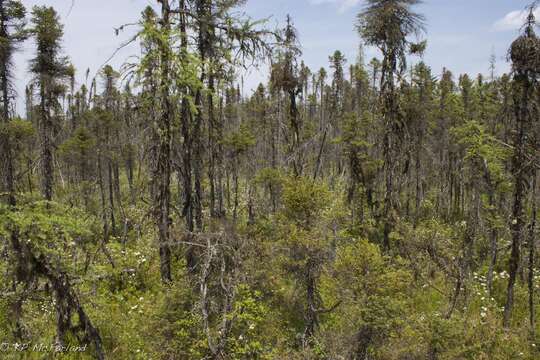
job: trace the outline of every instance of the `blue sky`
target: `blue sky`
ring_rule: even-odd
[[[497,58],[497,73],[507,72],[506,54],[509,44],[518,35],[524,9],[531,0],[426,0],[417,10],[426,16],[428,48],[424,58],[436,74],[440,74],[444,65],[456,74],[467,73],[474,75],[488,72],[490,55],[493,50]],[[364,0],[249,0],[243,10],[254,19],[269,18],[269,26],[283,24],[286,14],[290,14],[298,30],[303,52],[303,59],[312,70],[328,65],[328,57],[336,50],[341,50],[349,61],[355,60],[360,40],[354,29],[355,17],[364,4]],[[36,4],[54,6],[60,14],[65,27],[64,50],[79,71],[78,84],[84,83],[84,73],[88,67],[92,76],[122,42],[129,38],[129,31],[118,38],[114,36],[113,28],[123,24],[137,21],[142,10],[147,4],[155,4],[156,0],[75,0],[71,10],[72,0],[22,0],[29,9]],[[27,75],[28,59],[32,56],[34,44],[28,40],[16,58],[16,83],[19,94],[24,95],[24,86],[29,79]],[[251,70],[246,76],[246,93],[266,76],[266,71]],[[137,46],[132,46],[120,51],[110,64],[119,67],[130,55],[137,54]],[[365,50],[368,59],[378,54],[373,48]],[[18,110],[23,111],[22,101],[18,100]]]

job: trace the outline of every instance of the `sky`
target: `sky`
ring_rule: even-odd
[[[440,74],[444,66],[455,74],[468,73],[474,76],[479,73],[488,74],[491,53],[497,58],[496,72],[500,74],[509,70],[506,56],[508,47],[517,35],[525,17],[525,8],[532,0],[426,0],[416,9],[426,17],[426,24],[428,47],[423,60],[432,67],[434,74]],[[286,15],[290,14],[298,31],[305,64],[315,71],[323,66],[328,68],[328,57],[336,50],[340,50],[350,63],[355,61],[361,40],[354,28],[357,14],[365,4],[365,0],[249,0],[241,10],[254,19],[268,19],[267,26],[272,28],[283,25]],[[35,5],[53,6],[58,12],[65,26],[63,43],[64,53],[69,56],[78,71],[77,81],[79,85],[85,83],[85,71],[90,68],[90,79],[94,76],[100,67],[109,59],[116,49],[132,36],[134,30],[126,30],[116,37],[113,30],[121,25],[138,21],[141,12],[148,4],[157,4],[156,0],[21,0],[29,10]],[[18,113],[23,111],[24,88],[30,79],[28,75],[28,60],[33,56],[35,45],[32,40],[28,40],[16,56],[15,84],[19,97],[17,104]],[[246,95],[268,76],[264,69],[251,69],[244,75]],[[138,47],[134,44],[119,51],[108,63],[117,68],[138,54]],[[367,48],[364,53],[367,60],[379,54],[375,49]],[[540,8],[537,12],[540,20]]]

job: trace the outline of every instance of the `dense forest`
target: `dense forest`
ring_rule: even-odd
[[[118,69],[105,65],[82,86],[75,79],[79,71],[62,48],[64,29],[56,9],[44,5],[26,9],[21,0],[0,0],[0,295],[0,359],[403,359],[539,359],[540,261],[538,257],[540,189],[540,42],[535,15],[537,3],[531,4],[519,36],[508,47],[509,74],[495,75],[493,58],[491,75],[454,74],[446,68],[439,77],[422,59],[428,46],[427,19],[416,9],[421,0],[366,0],[357,17],[358,58],[346,59],[341,51],[329,55],[327,68],[311,69],[303,63],[299,35],[290,16],[275,30],[267,22],[236,16],[245,0],[151,0],[136,24],[118,24],[117,35],[134,28],[136,34],[125,43],[138,44],[139,53]],[[268,79],[247,95],[242,90],[244,69],[254,66],[268,73]],[[24,94],[15,94],[13,71],[21,66],[33,74]],[[23,43],[32,45],[31,63],[16,64],[13,57]],[[379,50],[377,58],[365,59],[366,46]],[[19,97],[24,97],[25,109],[14,110]]]

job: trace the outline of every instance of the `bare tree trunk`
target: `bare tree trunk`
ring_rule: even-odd
[[[0,195],[0,201],[4,201],[11,208],[15,208],[17,203],[14,179],[15,177],[15,165],[12,148],[10,142],[10,134],[6,131],[0,131],[0,169],[1,173],[0,184],[0,192],[5,193],[6,197]],[[10,115],[9,108],[10,104],[9,89],[9,72],[8,67],[11,55],[9,52],[0,64],[0,88],[2,92],[2,102],[0,127],[7,126],[10,120]],[[12,312],[10,317],[14,328],[13,333],[14,337],[18,340],[22,340],[23,336],[22,325],[22,308],[24,297],[20,296],[15,299],[11,305]],[[6,17],[6,10],[4,7],[4,1],[0,1],[0,17],[1,21],[0,28],[1,33],[0,36],[4,40],[7,36],[7,24],[3,21]],[[12,231],[11,236],[11,244],[19,244],[18,231]],[[16,257],[19,267],[24,262],[15,248]],[[13,287],[15,292],[18,279],[13,279]]]
[[[114,201],[113,178],[113,168],[112,161],[110,158],[111,154],[109,152],[107,160],[107,186],[109,205],[109,210],[111,229],[111,234],[114,236],[116,232],[115,205]]]
[[[173,111],[173,107],[170,96],[170,64],[168,44],[164,44],[160,41],[161,69],[161,114],[155,127],[155,132],[154,136],[158,142],[155,167],[153,173],[154,214],[155,220],[158,230],[161,278],[163,283],[168,283],[172,282],[171,267],[170,228],[170,192],[171,170],[171,154],[172,132],[171,125],[174,116]],[[171,9],[168,0],[160,0],[162,7],[162,17],[161,21],[162,31],[167,38],[167,42],[171,31],[170,18]]]
[[[492,223],[489,230],[490,246],[490,262],[488,270],[487,279],[487,283],[488,291],[490,298],[493,294],[493,276],[498,256],[498,243],[497,238],[498,234],[496,226],[493,222],[495,222],[496,213],[495,194],[495,187],[492,182],[490,174],[486,164],[484,162],[484,176],[487,184],[488,198],[488,203],[490,208],[489,213],[491,218],[490,221]]]
[[[423,193],[422,195],[422,182],[421,178],[422,170],[422,165],[421,158],[423,143],[423,138],[422,131],[420,131],[418,142],[415,146],[415,207],[415,217],[414,222],[416,226],[420,218],[420,213]]]
[[[100,190],[101,208],[102,212],[103,230],[103,241],[108,242],[110,236],[109,219],[109,211],[106,204],[106,196],[104,183],[103,178],[103,173],[102,158],[101,153],[98,149],[97,160],[98,184]]]
[[[302,163],[302,159],[300,145],[301,138],[300,137],[300,122],[296,99],[297,93],[297,89],[295,88],[288,91],[289,99],[289,116],[291,125],[293,132],[293,137],[290,154],[293,167],[293,172],[295,176],[301,176],[303,171]]]
[[[392,137],[387,129],[384,140],[384,156],[385,178],[385,190],[383,214],[383,247],[387,252],[390,248],[390,243],[389,236],[392,229],[392,218],[394,183],[393,177],[394,173],[394,161],[392,151]]]
[[[219,211],[216,210],[216,172],[215,168],[216,152],[215,123],[213,104],[214,80],[213,75],[210,75],[209,80],[209,93],[207,97],[208,105],[208,144],[209,152],[208,175],[210,189],[209,198],[210,215],[214,218],[218,217]]]
[[[217,173],[216,194],[218,205],[217,213],[219,217],[224,217],[226,214],[224,206],[224,165],[225,167],[223,146],[220,141],[216,146],[216,154],[215,161],[217,165]],[[220,111],[219,122],[216,129],[216,139],[223,139],[224,120],[223,111],[223,100],[224,99],[220,98]]]
[[[182,164],[183,168],[181,172],[183,180],[183,215],[185,218],[187,230],[192,232],[194,228],[193,215],[192,184],[192,175],[191,156],[192,150],[190,129],[190,115],[188,111],[189,104],[185,97],[182,102],[181,118],[182,126],[183,143],[182,148]]]
[[[316,180],[318,176],[321,164],[322,157],[324,150],[325,145],[327,136],[327,129],[328,131],[327,127],[324,131],[319,150],[316,162],[315,169],[313,177],[314,180]]]
[[[53,126],[49,107],[50,101],[49,96],[46,92],[46,89],[44,75],[41,76],[40,93],[40,113],[40,127],[41,155],[42,194],[45,199],[49,201],[52,201],[54,178],[53,180],[54,169],[53,165],[52,134],[52,126]]]
[[[233,158],[233,172],[234,192],[234,196],[233,215],[233,219],[235,223],[236,221],[238,216],[239,196],[239,186],[238,171],[237,156],[236,154]]]
[[[318,314],[319,304],[318,294],[315,274],[312,268],[313,264],[312,265],[313,260],[309,259],[307,264],[306,279],[306,299],[305,326],[303,337],[303,346],[307,348],[310,344],[314,335],[319,322]]]
[[[393,227],[393,212],[395,207],[394,200],[395,185],[394,180],[396,165],[398,161],[399,157],[398,149],[396,149],[397,141],[397,128],[398,106],[395,92],[394,75],[397,66],[396,61],[396,54],[392,52],[386,54],[383,63],[383,67],[381,81],[381,93],[383,97],[383,113],[385,124],[385,131],[383,143],[383,152],[385,176],[385,191],[383,213],[383,246],[386,251],[390,251],[390,233]]]
[[[134,164],[133,153],[131,149],[129,149],[128,152],[126,162],[125,164],[128,183],[130,195],[131,203],[134,204],[135,202],[134,176]]]
[[[531,87],[527,74],[520,74],[515,81],[518,88],[515,95],[516,119],[515,151],[512,165],[514,177],[514,201],[512,213],[512,240],[511,253],[509,263],[509,278],[508,282],[506,303],[504,309],[504,317],[503,324],[505,328],[509,328],[514,302],[514,288],[521,257],[521,246],[523,241],[525,224],[525,203],[527,188],[527,173],[524,165],[528,161],[526,156],[527,146],[526,142],[527,130],[526,124],[529,116],[528,107],[530,99]]]
[[[57,335],[61,344],[63,341],[62,337],[69,331],[82,331],[85,335],[84,337],[85,341],[94,345],[96,359],[101,360],[105,360],[102,341],[99,332],[93,325],[72,288],[68,279],[64,274],[56,272],[49,264],[35,258],[32,254],[28,254],[29,259],[36,267],[37,272],[47,278],[51,284],[56,297],[57,317],[58,322],[57,326],[59,331]],[[75,328],[71,323],[69,315],[73,312],[77,313],[79,322]]]
[[[193,165],[194,187],[194,191],[193,204],[195,224],[197,231],[202,231],[203,226],[202,213],[202,167],[203,167],[201,134],[203,118],[202,113],[202,96],[199,90],[197,96],[196,94],[195,102],[199,110],[196,116],[195,125],[193,135],[194,152],[193,153]]]
[[[529,322],[531,334],[531,340],[535,342],[536,338],[535,329],[536,329],[534,296],[535,291],[534,284],[535,279],[534,272],[534,268],[536,256],[536,233],[537,211],[537,176],[536,172],[533,176],[532,193],[532,207],[531,220],[528,243],[529,247],[528,272],[529,312]]]
[[[121,194],[120,179],[120,168],[119,163],[117,159],[116,158],[113,162],[113,181],[114,195],[116,199],[116,205],[119,210],[120,215],[121,219],[119,220],[123,221],[122,217],[124,217],[123,213],[122,200]],[[120,134],[117,134],[117,138],[119,138]]]
[[[7,193],[7,203],[12,206],[15,206],[16,201],[15,196],[14,171],[14,162],[12,150],[11,148],[9,134],[4,131],[0,131],[0,151],[1,155],[0,162],[0,168],[2,171],[2,192]],[[0,76],[2,95],[2,120],[1,124],[5,126],[9,123],[9,99],[8,82],[7,63],[1,63],[1,72]]]
[[[198,231],[202,231],[203,227],[202,204],[203,199],[202,188],[202,171],[203,165],[202,150],[202,131],[204,118],[203,115],[203,99],[201,89],[197,89],[195,96],[195,105],[197,109],[197,113],[195,117],[195,123],[193,135],[194,152],[193,159],[194,191],[194,210],[195,224]],[[211,14],[211,0],[196,0],[198,23],[199,21],[198,48],[199,54],[202,65],[203,63],[199,82],[204,83],[206,78],[206,72],[204,68],[205,61],[211,44],[209,23]]]
[[[186,227],[187,231],[194,232],[194,205],[193,192],[192,169],[193,135],[191,129],[191,121],[192,117],[190,109],[190,105],[188,99],[188,88],[182,88],[183,93],[181,113],[181,132],[183,139],[181,150],[182,152],[182,164],[183,168],[179,172],[182,177],[183,208],[182,213],[185,219]],[[186,10],[186,0],[180,0],[179,4],[180,14],[179,26],[181,35],[181,43],[182,61],[187,61],[184,56],[188,53],[187,24],[186,15],[182,12]],[[188,270],[192,273],[197,265],[197,261],[194,248],[190,246],[187,248],[185,256]]]

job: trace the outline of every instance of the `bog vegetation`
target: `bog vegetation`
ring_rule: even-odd
[[[346,59],[339,50],[329,56],[328,68],[310,69],[303,63],[300,44],[292,18],[285,19],[282,29],[269,29],[266,23],[237,16],[242,0],[158,0],[142,11],[132,41],[140,44],[140,55],[116,70],[106,64],[85,86],[75,83],[77,70],[62,49],[63,27],[56,11],[47,5],[26,9],[20,0],[0,0],[0,272],[0,335],[2,359],[53,359],[53,351],[32,351],[33,344],[55,344],[70,350],[55,355],[63,359],[430,359],[540,359],[537,316],[540,282],[538,251],[540,184],[540,45],[532,4],[520,36],[509,46],[510,73],[497,76],[458,75],[445,68],[439,78],[422,59],[427,46],[426,19],[416,11],[420,0],[367,0],[356,21],[360,44],[379,49],[379,57],[365,60],[361,47],[357,59]],[[269,79],[248,96],[240,90],[242,69],[255,64],[269,68]],[[33,76],[24,93],[26,108],[19,116],[14,112],[13,67],[26,67]],[[31,64],[14,64],[13,55],[25,40],[34,48]],[[15,343],[32,344],[23,354],[10,348]]]

